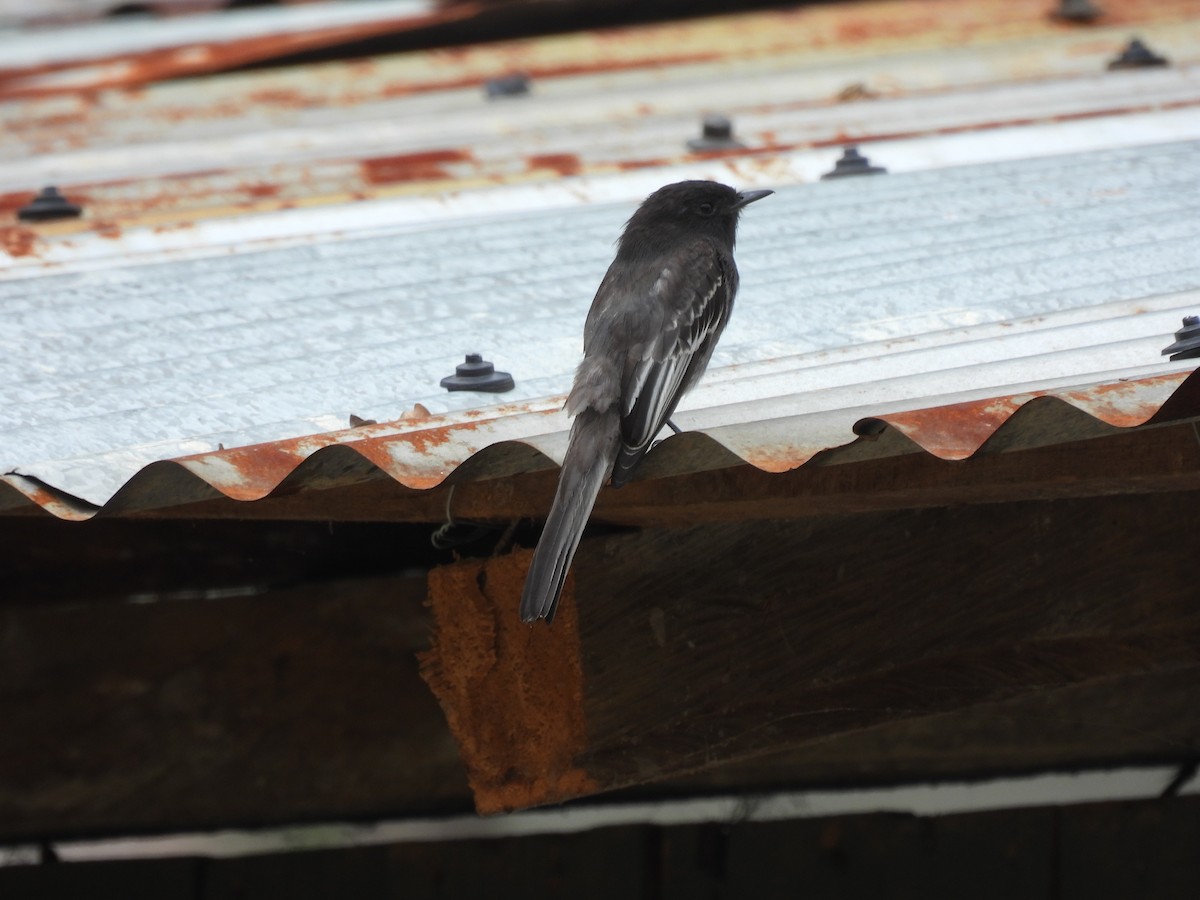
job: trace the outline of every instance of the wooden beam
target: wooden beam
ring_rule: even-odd
[[[516,607],[529,554],[457,564],[458,574],[430,585],[437,629],[424,672],[455,728],[481,812],[560,801],[572,796],[666,779],[851,733],[1112,680],[1180,674],[1200,680],[1200,608],[1196,604],[1194,534],[1200,533],[1200,498],[1193,493],[1064,502],[1008,504],[849,517],[830,522],[780,520],[731,522],[617,535],[583,542],[564,601],[566,615],[552,627],[516,625]],[[576,713],[575,684],[581,684],[586,745],[552,771],[540,750],[563,726],[554,718]],[[440,674],[468,664],[484,648],[490,663],[470,692],[450,691]],[[568,679],[548,679],[539,659],[558,653],[557,666],[578,668]],[[538,708],[545,719],[532,728],[522,718],[525,708]],[[580,792],[552,788],[568,772]],[[1200,721],[1191,713],[1187,734],[1200,739]]]
[[[556,702],[573,682],[578,719],[560,757],[540,750],[545,783],[562,786],[553,765],[566,765],[589,791],[619,788],[641,798],[690,792],[978,777],[996,773],[1187,758],[1200,743],[1200,676],[1194,663],[1196,493],[1138,495],[740,524],[590,537],[581,547],[574,602],[550,628],[517,626],[510,634],[561,652],[573,611],[578,621],[575,671],[531,665],[455,636],[459,661],[507,674],[489,713],[503,749],[508,695],[540,684]],[[9,563],[0,616],[0,841],[389,816],[470,810],[473,795],[444,714],[418,677],[415,653],[428,645],[426,531],[393,524],[101,521],[86,524],[12,519],[0,523]],[[529,554],[522,551],[488,563],[462,561],[451,597],[479,590],[489,635],[504,631]],[[563,709],[540,699],[521,713],[526,741],[544,732]],[[718,732],[730,722],[766,724],[740,741],[724,741]],[[813,716],[835,699],[858,712]],[[760,682],[759,664],[780,674]]]
[[[1200,678],[1194,666],[1154,673],[1142,673],[1033,692],[938,714],[897,720],[684,775],[657,784],[659,793],[681,797],[699,792],[768,790],[782,786],[894,784],[917,780],[974,779],[1058,769],[1112,767],[1135,764],[1174,763],[1196,756],[1200,731]]]
[[[466,792],[461,765],[436,705],[417,678],[414,651],[425,644],[424,577],[347,580],[255,595],[167,600],[149,603],[38,604],[0,607],[0,827],[0,840],[352,818],[410,812],[462,811]]]

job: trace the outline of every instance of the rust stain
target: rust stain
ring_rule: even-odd
[[[135,87],[173,78],[219,72],[247,64],[356,39],[360,34],[389,33],[378,23],[367,23],[371,28],[329,30],[315,34],[275,35],[231,41],[223,44],[203,44],[148,50],[131,57],[112,57],[32,66],[21,69],[0,69],[0,97],[7,99],[30,99],[71,93]],[[721,60],[722,54],[714,51],[620,60],[604,58],[566,64],[548,64],[526,67],[529,75],[535,79],[657,68]],[[388,86],[379,93],[384,98],[480,87],[489,75],[480,73],[412,83],[400,82]],[[293,91],[262,92],[266,102],[281,105],[308,105],[303,94]],[[72,71],[79,72],[86,87],[39,82],[39,77]],[[469,17],[466,4],[454,18]]]
[[[188,221],[169,223],[155,225],[152,229],[154,233],[162,234],[177,231],[195,228],[197,223]]]
[[[642,159],[641,160],[631,159],[620,160],[616,162],[616,168],[623,171],[629,171],[660,166],[666,164],[667,159]]]
[[[296,493],[304,489],[301,481],[289,486],[283,484],[303,462],[316,453],[334,446],[348,446],[396,480],[411,488],[422,490],[437,487],[462,460],[446,461],[433,455],[433,449],[446,445],[460,446],[464,459],[476,451],[462,443],[462,437],[477,431],[477,423],[450,424],[397,434],[378,434],[396,425],[386,422],[335,431],[179,457],[176,461],[234,500],[256,500],[265,496]],[[418,457],[429,457],[426,465],[400,465],[388,449],[388,445],[396,442],[408,444]],[[435,419],[422,404],[416,404],[396,421],[407,423]]]
[[[860,43],[872,36],[872,30],[868,23],[862,20],[841,22],[836,28],[838,42],[850,44]]]
[[[785,448],[753,448],[739,451],[738,455],[743,461],[756,468],[767,473],[778,474],[790,471],[806,464],[823,448],[801,447],[792,446]]]
[[[845,14],[831,25],[831,43],[852,46],[884,40],[904,39],[924,33],[938,33],[951,18],[945,10],[925,4],[908,3],[901,9],[890,8],[886,11],[892,15],[880,15],[881,7],[877,4],[853,4],[845,8]],[[976,29],[983,24],[979,16],[973,16],[971,26]]]
[[[558,154],[542,154],[529,156],[526,161],[529,171],[550,170],[561,176],[570,176],[579,174],[583,168],[581,161],[576,154],[566,153]]]
[[[1175,393],[1164,403],[1160,403],[1160,390],[1176,388],[1186,379],[1187,373],[1167,373],[1160,376],[1098,385],[1085,391],[1071,391],[1057,394],[1063,399],[1085,410],[1090,414],[1111,425],[1126,428],[1140,426],[1155,417],[1173,401],[1177,404],[1182,400],[1183,391]]]
[[[430,452],[433,448],[448,445],[461,432],[473,432],[476,428],[476,423],[462,423],[453,425],[446,425],[418,430],[404,433],[391,437],[387,440],[402,441],[410,445],[418,452],[424,454]]]
[[[89,122],[89,116],[83,111],[77,112],[16,118],[6,123],[6,128],[16,133],[36,131],[47,129],[64,129],[84,125]]]
[[[566,64],[535,66],[526,69],[533,78],[564,77],[644,69],[664,68],[674,66],[717,61],[722,58],[722,54],[716,51],[681,54],[675,54],[627,60],[604,59]]]
[[[695,151],[687,153],[683,158],[690,160],[716,160],[746,156],[748,152],[747,148],[741,147],[713,149]],[[752,152],[762,152],[761,148],[755,148]]]
[[[466,767],[478,812],[488,814],[562,801],[598,791],[598,784],[577,761],[587,745],[581,648],[573,595],[573,578],[569,576],[555,624],[529,626],[519,620],[518,603],[531,552],[523,551],[483,561],[471,559],[431,570],[427,603],[433,613],[434,625],[430,649],[419,655],[421,675],[441,705]]]
[[[299,488],[279,490],[281,485],[303,460],[306,454],[298,449],[298,440],[288,440],[220,450],[182,457],[176,461],[231,499],[243,501],[258,500],[272,493],[282,495],[296,492]]]
[[[38,237],[33,230],[22,226],[10,225],[8,226],[0,226],[0,245],[9,256],[14,258],[37,255],[36,247],[38,242]]]
[[[7,216],[14,216],[18,210],[32,201],[36,195],[36,191],[20,191],[16,192],[0,194],[0,215]]]
[[[0,475],[0,491],[12,490],[39,508],[35,514],[44,512],[66,521],[85,521],[93,517],[99,508],[87,501],[69,494],[43,482],[35,477],[25,476],[15,472]],[[18,507],[16,512],[23,513],[26,511]]]
[[[406,82],[398,82],[386,85],[380,92],[379,97],[386,99],[392,99],[426,93],[475,88],[479,88],[485,80],[484,76],[472,75],[427,82],[414,83]]]
[[[698,19],[694,23],[646,25],[593,32],[582,48],[563,38],[569,51],[539,61],[539,51],[547,39],[522,39],[478,47],[441,49],[425,55],[432,67],[475,68],[474,73],[392,85],[393,95],[479,86],[486,77],[517,60],[534,79],[683,65],[729,59],[734,51],[749,55],[793,55],[836,47],[884,51],[930,45],[965,46],[1002,39],[1049,35],[1078,27],[1050,19],[1045,0],[993,0],[956,7],[937,0],[908,0],[904,3],[877,1]],[[0,96],[33,97],[113,88],[127,90],[160,80],[218,72],[297,53],[425,29],[476,17],[493,4],[478,2],[442,3],[432,12],[286,34],[271,34],[196,45],[159,48],[133,54],[0,70]],[[1166,0],[1153,4],[1129,0],[1109,0],[1104,5],[1104,25],[1111,26],[1188,20],[1197,13],[1195,0]],[[261,102],[289,106],[308,102],[302,94],[286,90],[262,94]],[[365,73],[371,63],[356,62]],[[66,78],[43,78],[66,72]]]
[[[166,79],[225,71],[240,66],[307,51],[336,46],[374,36],[400,33],[474,17],[483,9],[482,3],[463,3],[415,16],[383,18],[373,21],[286,34],[273,34],[235,39],[219,43],[201,43],[147,50],[134,55],[114,56],[59,62],[19,68],[0,68],[0,96],[11,99],[49,96],[114,88],[126,89]],[[76,72],[79,77],[66,79],[66,84],[39,83],[37,76]]]
[[[122,229],[117,223],[110,220],[97,220],[92,223],[92,230],[99,236],[104,238],[116,240],[122,236]]]
[[[300,109],[324,105],[325,98],[315,95],[311,95],[295,89],[273,88],[275,89],[262,89],[249,93],[245,98],[249,103],[265,106],[274,106],[292,109]]]
[[[282,186],[264,182],[246,184],[242,186],[243,192],[256,199],[272,198],[278,196],[282,190]]]
[[[36,198],[37,191],[29,190],[0,194],[0,216],[11,216],[15,218],[18,211]],[[86,208],[90,205],[92,197],[86,191],[74,186],[65,186],[61,183],[56,185],[69,200]]]
[[[884,415],[878,419],[896,428],[927,451],[944,460],[962,460],[971,456],[1025,404],[1043,397],[1055,397],[1074,406],[1106,424],[1123,428],[1137,427],[1151,420],[1163,421],[1189,417],[1200,413],[1200,378],[1188,379],[1187,374],[1176,372],[1097,385],[1074,391],[1038,391]]]
[[[379,185],[421,180],[429,180],[453,177],[443,166],[452,163],[472,162],[474,158],[467,149],[443,149],[383,157],[368,158],[360,161],[363,177],[369,184]]]
[[[1009,418],[1030,395],[1026,395],[1019,400],[1012,397],[993,398],[880,416],[880,420],[896,428],[927,451],[942,459],[959,460],[969,458]]]

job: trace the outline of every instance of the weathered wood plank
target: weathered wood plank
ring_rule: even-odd
[[[322,585],[258,596],[136,604],[0,607],[0,830],[0,840],[43,835],[91,834],[382,815],[398,811],[461,809],[466,788],[457,754],[434,702],[417,679],[414,650],[425,643],[424,578],[386,578]]]
[[[577,604],[588,745],[571,766],[582,767],[600,791],[669,778],[844,734],[1104,680],[1187,671],[1200,676],[1200,607],[1195,602],[1194,535],[1200,532],[1200,506],[1194,493],[1047,503],[1029,503],[867,515],[828,522],[753,521],[616,535],[583,543],[565,602]],[[554,773],[525,777],[538,766],[516,731],[498,728],[495,741],[465,754],[480,809],[507,808],[525,786],[525,805],[560,801],[570,795],[542,791]],[[522,555],[472,566],[480,576],[460,579],[479,610],[480,628],[514,616],[525,564]],[[497,656],[496,678],[509,666],[527,680],[532,662],[510,651]],[[464,596],[432,594],[434,604],[462,608]],[[553,626],[533,641],[544,651],[555,640]],[[455,647],[435,644],[435,653],[453,656]],[[500,720],[508,713],[503,703],[491,711]],[[485,770],[509,775],[488,781]]]
[[[387,574],[411,569],[421,571],[451,557],[430,547],[431,525],[321,521],[161,520],[99,518],[82,524],[45,517],[31,519],[0,516],[0,545],[5,549],[0,605],[113,602],[196,599],[204,595],[254,595],[313,582]]]
[[[1054,767],[1180,759],[1200,747],[1200,679],[1188,630],[1196,612],[1194,573],[1197,495],[1131,496],[758,523],[757,530],[719,539],[724,525],[589,537],[582,546],[577,584],[584,731],[607,790],[625,783],[641,797],[689,791],[964,777]],[[23,578],[6,583],[0,623],[0,839],[387,816],[469,808],[472,795],[443,714],[417,676],[414,654],[428,643],[422,574],[365,576],[420,557],[397,526],[216,522],[8,522],[4,545]],[[518,554],[501,559],[512,571],[485,584],[511,612],[526,562]],[[842,691],[843,720],[831,715],[814,736],[803,730],[815,708],[821,691]],[[723,742],[717,732],[734,714],[764,717],[753,739]],[[744,667],[759,666],[804,694],[796,708],[770,705],[777,685]],[[559,644],[566,611],[553,627],[514,631]],[[966,678],[1012,690],[986,700]],[[78,547],[55,545],[62,528],[86,537]],[[737,691],[738,678],[748,678],[754,694]],[[707,744],[711,752],[697,767],[693,755]],[[677,687],[691,672],[709,680]],[[922,706],[922,690],[943,708]],[[535,666],[519,677],[545,677]]]
[[[1138,674],[1034,693],[940,714],[887,723],[658,783],[659,794],[684,795],[698,791],[766,789],[787,785],[860,785],[1003,775],[1055,768],[1115,766],[1148,763],[1175,763],[1200,753],[1200,677],[1193,667],[1152,674]]]

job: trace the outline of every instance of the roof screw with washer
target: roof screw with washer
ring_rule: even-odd
[[[872,165],[867,157],[863,156],[854,145],[844,148],[842,157],[837,161],[833,170],[822,175],[821,180],[863,175],[886,174],[886,168]]]
[[[510,373],[496,371],[492,362],[483,360],[481,354],[473,353],[465,356],[465,362],[457,366],[455,374],[441,379],[440,385],[448,391],[473,391],[499,393],[513,389],[514,381]]]

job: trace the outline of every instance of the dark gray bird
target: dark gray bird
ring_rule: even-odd
[[[740,279],[733,256],[739,214],[745,206],[774,192],[766,190],[740,192],[720,183],[687,180],[660,188],[646,199],[625,225],[615,258],[598,288],[584,326],[584,355],[565,407],[575,417],[554,501],[525,582],[520,609],[522,620],[552,619],[569,568],[597,496],[607,478],[617,487],[627,480],[665,424],[678,431],[669,420],[681,398],[701,378],[730,315]]]

